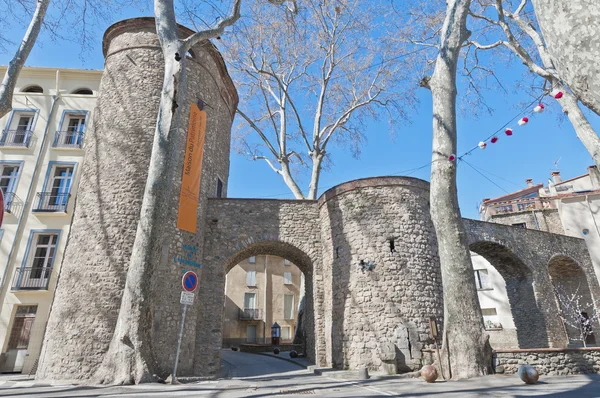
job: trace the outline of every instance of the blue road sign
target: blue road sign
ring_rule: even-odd
[[[184,275],[182,279],[182,286],[185,291],[189,292],[193,292],[196,290],[198,283],[198,277],[196,273],[192,271],[187,271]]]

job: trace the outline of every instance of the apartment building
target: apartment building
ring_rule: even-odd
[[[24,67],[19,77],[13,100],[13,111],[0,120],[0,187],[5,197],[4,218],[0,233],[0,372],[18,372],[29,373],[36,365],[40,350],[73,212],[86,133],[97,98],[102,71]],[[0,74],[4,75],[7,67],[0,67]]]
[[[226,276],[225,305],[225,313],[223,325],[223,345],[228,346],[249,343],[255,343],[260,344],[271,343],[271,326],[276,322],[281,328],[281,343],[292,343],[296,327],[298,307],[304,293],[304,276],[298,267],[289,261],[280,257],[269,255],[262,255],[249,258],[232,268]]]

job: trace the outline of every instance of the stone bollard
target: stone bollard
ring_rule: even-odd
[[[280,353],[280,349],[277,347],[276,346],[273,350],[273,353],[277,355],[278,354]]]
[[[396,348],[394,344],[390,342],[381,342],[379,348],[379,355],[382,362],[380,370],[385,374],[390,375],[397,374],[398,372],[397,363]]]
[[[359,380],[367,380],[370,378],[368,373],[368,369],[366,367],[362,366],[360,367],[359,368]]]
[[[422,367],[420,371],[420,375],[424,378],[427,383],[434,383],[438,377],[438,373],[436,368],[434,366],[430,365],[426,365]]]
[[[294,350],[292,350],[289,352],[289,356],[292,358],[296,358],[298,357],[298,353]]]
[[[518,374],[522,381],[523,381],[527,384],[534,384],[538,381],[539,377],[539,374],[536,368],[530,365],[526,364],[519,366],[518,370]]]

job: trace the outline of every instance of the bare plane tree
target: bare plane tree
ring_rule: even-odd
[[[402,119],[413,102],[412,91],[418,86],[400,83],[407,81],[410,68],[407,59],[389,38],[385,18],[386,7],[380,7],[379,1],[341,0],[322,1],[306,0],[292,13],[277,7],[267,10],[254,7],[234,29],[234,34],[225,39],[226,56],[240,92],[241,101],[238,151],[251,159],[265,161],[272,170],[279,175],[297,199],[316,199],[323,165],[330,159],[330,147],[337,144],[348,146],[357,157],[363,143],[366,123],[380,115],[391,121]],[[310,178],[307,189],[302,189],[294,171],[302,168],[310,170]]]
[[[440,45],[432,78],[423,80],[423,85],[431,90],[433,101],[433,151],[432,155],[430,199],[432,220],[436,231],[441,266],[444,297],[444,332],[450,356],[450,366],[453,378],[465,378],[487,374],[490,366],[491,352],[487,336],[483,333],[484,327],[474,279],[472,263],[458,204],[456,181],[457,162],[450,156],[456,153],[457,143],[456,111],[457,79],[457,65],[462,47],[471,35],[466,26],[471,0],[447,0],[445,20],[440,32]]]
[[[593,0],[532,0],[546,46],[556,69],[566,84],[583,103],[600,116],[600,81],[598,77],[600,73],[600,33],[600,2]]]
[[[478,50],[488,50],[500,47],[504,47],[510,50],[531,72],[544,79],[550,87],[549,91],[560,92],[563,96],[557,100],[573,126],[577,135],[592,157],[596,165],[600,168],[600,138],[589,122],[586,116],[580,107],[577,95],[568,88],[564,82],[564,77],[557,68],[542,37],[535,26],[535,21],[529,17],[523,15],[529,0],[520,0],[513,11],[506,11],[506,7],[511,7],[512,1],[492,0],[478,1],[480,8],[479,12],[471,12],[471,16],[486,23],[491,27],[497,27],[500,31],[501,38],[488,44],[483,44],[471,39],[468,44],[473,46]],[[491,16],[490,8],[494,9],[497,18]],[[532,45],[528,46],[524,41],[526,38]]]

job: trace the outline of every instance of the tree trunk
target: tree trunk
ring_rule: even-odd
[[[465,378],[487,374],[491,363],[491,350],[484,334],[482,317],[473,275],[472,263],[458,204],[456,184],[456,172],[457,162],[448,160],[450,155],[456,153],[457,134],[456,127],[456,69],[461,45],[469,36],[466,26],[466,18],[469,10],[470,0],[448,0],[446,16],[441,35],[441,44],[430,86],[433,102],[433,146],[431,180],[431,215],[437,236],[444,294],[444,326],[447,336],[453,378]]]
[[[307,199],[315,200],[317,197],[320,175],[322,166],[323,156],[324,158],[323,152],[316,153],[316,151],[312,158],[313,162],[310,184],[309,185],[309,193]]]
[[[182,54],[183,45],[178,39],[176,42],[163,45],[163,52],[165,56],[165,74],[148,173],[136,236],[129,265],[118,319],[112,341],[101,366],[94,377],[100,384],[129,384],[153,381],[153,375],[156,364],[151,343],[150,331],[147,325],[151,325],[151,281],[154,270],[158,263],[158,256],[153,256],[153,248],[160,247],[161,232],[157,226],[169,219],[169,210],[167,204],[167,197],[172,183],[169,172],[170,133],[176,134],[178,130],[171,127],[174,116],[174,104],[177,100],[177,94],[185,88],[184,57],[176,62],[175,53]]]
[[[4,116],[12,110],[12,102],[13,94],[19,74],[33,47],[36,41],[42,25],[50,0],[37,0],[37,5],[28,28],[19,47],[9,64],[0,88],[0,117]]]
[[[292,176],[288,161],[284,160],[284,161],[280,162],[281,166],[281,170],[280,172],[285,183],[290,189],[294,195],[296,199],[305,199],[304,195]]]
[[[562,99],[559,100],[563,110],[567,115],[575,130],[577,136],[591,155],[597,167],[600,169],[600,138],[589,122],[587,118],[579,106],[577,98],[565,88],[562,84],[555,82],[552,86],[564,92]]]
[[[600,56],[600,2],[596,0],[532,0],[537,18],[547,47],[551,55],[555,67],[558,73],[567,85],[581,101],[586,106],[600,116],[600,64],[598,60]]]

